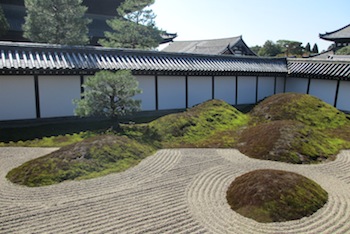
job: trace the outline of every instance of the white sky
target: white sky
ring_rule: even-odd
[[[178,33],[177,40],[186,40],[209,39],[232,37],[242,35],[244,40],[248,46],[263,45],[267,39],[275,42],[280,39],[293,40],[302,42],[304,46],[310,41],[311,47],[316,42],[320,51],[327,49],[331,42],[319,39],[319,33],[331,32],[350,24],[350,0],[156,0],[154,5],[150,6],[157,16],[156,21],[156,25],[161,29],[165,30],[170,33]]]

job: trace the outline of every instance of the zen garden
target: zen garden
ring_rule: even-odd
[[[15,79],[21,80],[24,92],[30,86],[30,99],[0,87],[0,105],[11,107],[13,93],[23,98],[23,105],[12,113],[6,112],[0,121],[0,233],[350,233],[350,115],[341,106],[348,108],[347,76],[350,72],[348,62],[303,60],[302,56],[317,56],[317,45],[302,47],[302,43],[287,40],[267,41],[264,46],[247,47],[241,37],[229,38],[237,43],[231,49],[225,44],[219,53],[194,55],[203,51],[191,51],[186,55],[173,51],[180,43],[169,47],[167,52],[142,52],[142,50],[153,50],[161,43],[171,42],[177,35],[158,29],[154,23],[155,15],[149,7],[155,0],[139,1],[134,0],[114,1],[113,11],[116,15],[101,23],[110,10],[101,6],[101,12],[84,6],[83,2],[98,8],[93,2],[78,0],[26,0],[13,7],[10,3],[0,4],[0,37],[4,35],[27,43],[16,45],[0,41],[2,48],[0,84],[21,84]],[[69,88],[76,78],[78,90],[61,91],[57,103],[73,93],[80,97],[69,100],[68,106],[74,106],[74,116],[53,121],[47,120],[41,114],[66,108],[59,105],[45,105],[45,100],[65,78]],[[6,20],[9,10],[17,9],[23,23],[20,38],[13,30],[11,21]],[[235,105],[216,96],[225,85],[235,83]],[[308,73],[292,77],[309,64],[326,67],[323,72],[339,72],[331,75]],[[151,100],[148,95],[154,95],[155,107],[143,116],[142,102]],[[110,28],[103,36],[88,35],[89,27]],[[314,87],[329,91],[334,106],[313,94],[323,93]],[[335,46],[344,46],[337,55],[347,55],[350,43],[335,41]],[[238,70],[216,70],[212,65],[237,67]],[[166,99],[166,93],[177,89],[176,98]],[[176,104],[177,98],[185,105],[180,108],[166,108]],[[305,87],[306,92],[287,91],[296,87]],[[254,102],[237,103],[239,98],[250,100],[253,95]],[[50,68],[49,63],[61,62],[60,68]],[[322,35],[327,40],[333,40],[333,32]],[[87,13],[97,18],[89,19],[83,16]],[[45,67],[34,67],[42,60]],[[349,25],[335,33],[346,31]],[[212,98],[202,98],[209,92]],[[165,108],[159,108],[160,99]],[[113,53],[123,54],[115,58]],[[212,51],[217,47],[209,45]],[[84,54],[84,47],[90,50]]]

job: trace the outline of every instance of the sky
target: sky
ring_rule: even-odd
[[[257,45],[261,46],[268,40],[276,41],[282,39],[302,42],[304,46],[309,42],[313,46],[316,42],[320,52],[327,49],[332,43],[319,38],[320,33],[332,32],[350,24],[350,0],[156,0],[151,8],[157,16],[155,20],[157,27],[170,33],[176,33],[179,35],[174,41],[214,39],[241,36],[249,47]]]

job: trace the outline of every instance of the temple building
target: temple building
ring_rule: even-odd
[[[104,32],[113,30],[107,25],[106,20],[114,18],[117,14],[116,10],[119,5],[125,0],[83,0],[83,5],[87,6],[88,9],[85,16],[93,21],[88,25],[89,33],[90,45],[99,45],[98,42],[99,39],[104,38]],[[29,39],[23,38],[23,33],[22,26],[25,22],[26,10],[24,3],[24,0],[0,0],[0,5],[4,12],[6,18],[10,26],[9,31],[4,35],[0,37],[0,41],[7,41],[28,42]],[[161,35],[163,39],[163,43],[171,42],[177,35],[169,33],[165,33],[164,35]]]
[[[198,54],[217,55],[226,54],[240,56],[257,56],[246,44],[243,40],[241,35],[237,37],[233,37],[220,39],[204,40],[180,41],[175,41],[171,43],[161,51],[168,52],[189,53]]]
[[[340,29],[336,30],[332,32],[327,32],[324,34],[319,34],[319,36],[320,38],[325,40],[334,42],[333,48],[331,49],[336,50],[337,50],[343,47],[348,46],[350,45],[350,24]]]

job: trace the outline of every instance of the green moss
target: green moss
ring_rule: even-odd
[[[19,167],[12,170],[7,174],[7,178],[14,183],[30,186],[40,186],[53,184],[68,180],[92,178],[98,176],[105,175],[112,172],[119,172],[137,164],[144,158],[152,154],[155,150],[153,147],[139,143],[126,137],[110,135],[104,135],[91,138],[78,143],[61,148],[61,149],[46,156],[29,161]]]
[[[268,98],[255,107],[252,111],[251,114],[255,123],[279,120],[295,120],[318,129],[331,129],[340,127],[350,123],[345,114],[332,106],[313,96],[304,94],[289,93],[275,95]]]
[[[227,200],[233,210],[244,216],[255,220],[259,222],[280,222],[299,219],[310,215],[314,213],[319,209],[324,206],[328,199],[328,193],[320,187],[317,183],[303,176],[290,172],[275,170],[256,170],[243,175],[234,180],[227,191]]]
[[[165,116],[154,121],[149,124],[149,127],[161,137],[162,144],[166,147],[195,147],[209,145],[212,143],[211,140],[214,136],[218,136],[222,131],[226,137],[229,130],[232,133],[248,123],[249,117],[243,114],[230,105],[220,100],[211,100],[190,109],[183,113]],[[229,140],[234,142],[235,134],[230,134]],[[232,143],[227,144],[223,141],[221,145],[229,145]],[[219,145],[221,144],[217,142],[212,144]]]

